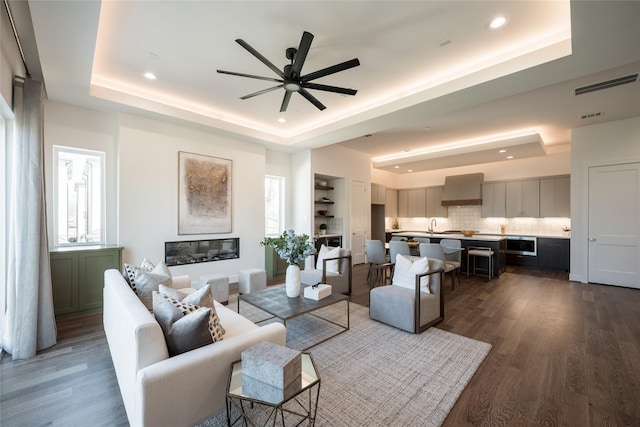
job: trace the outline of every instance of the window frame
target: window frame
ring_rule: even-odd
[[[53,190],[52,194],[53,206],[53,246],[59,247],[94,246],[106,244],[106,153],[103,151],[86,149],[57,145],[53,145],[53,157],[52,161],[53,169]],[[69,153],[77,155],[84,155],[98,157],[100,162],[100,224],[100,239],[96,241],[92,241],[60,242],[58,225],[59,205],[59,167],[60,153]]]
[[[265,177],[265,234],[266,237],[276,237],[282,234],[285,228],[285,183],[286,178],[282,176],[267,174]],[[278,182],[279,201],[278,212],[278,232],[274,234],[275,233],[267,233],[267,220],[266,216],[267,208],[267,197],[266,186],[267,180],[273,180]]]

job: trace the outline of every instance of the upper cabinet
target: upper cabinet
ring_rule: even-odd
[[[391,217],[395,218],[399,216],[398,213],[398,191],[386,188],[386,192],[385,215],[387,217]]]
[[[426,189],[426,217],[447,217],[448,213],[448,209],[446,206],[442,206],[442,198],[444,190],[444,187],[434,187]]]
[[[496,182],[494,183],[482,183],[482,198],[481,217],[485,218],[490,217],[506,217],[506,182]]]
[[[371,183],[371,204],[377,204],[386,205],[386,187],[381,185]]]
[[[540,179],[534,179],[534,180],[512,181],[506,183],[506,217],[531,217],[535,218],[540,217]]]
[[[570,177],[564,177],[546,178],[540,179],[540,217],[570,217]]]
[[[416,217],[447,217],[448,209],[442,206],[442,201],[443,187],[432,187],[430,188],[409,189],[397,190],[397,215],[387,214],[387,216],[394,216],[407,218]],[[386,199],[389,200],[389,194]]]

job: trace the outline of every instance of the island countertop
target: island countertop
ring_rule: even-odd
[[[499,241],[506,240],[507,236],[505,235],[498,235],[476,234],[470,237],[467,237],[462,234],[458,233],[442,233],[416,232],[412,232],[407,231],[401,232],[393,233],[393,236],[412,238],[417,237],[433,238],[446,239],[469,240],[482,241],[491,241],[495,242]]]

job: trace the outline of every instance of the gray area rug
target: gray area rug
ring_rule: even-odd
[[[350,330],[310,349],[321,379],[316,426],[440,426],[462,392],[490,350],[492,345],[433,328],[416,336],[369,319],[368,308],[350,303]],[[313,316],[304,315],[287,323],[287,346],[300,349],[336,332],[336,327]],[[341,323],[346,322],[345,302],[319,310],[322,316]],[[267,314],[245,303],[241,303],[240,313],[254,321],[266,318]],[[200,427],[215,427],[227,425],[225,411],[203,423]],[[232,297],[228,308],[236,309],[236,300]]]

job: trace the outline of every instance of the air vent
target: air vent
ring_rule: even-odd
[[[618,78],[602,82],[577,88],[575,90],[575,96],[596,91],[613,87],[625,84],[632,83],[636,81],[639,73],[634,74]]]

